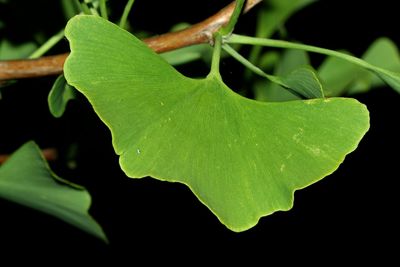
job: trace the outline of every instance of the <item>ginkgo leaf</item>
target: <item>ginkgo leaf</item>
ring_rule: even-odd
[[[49,109],[52,115],[57,118],[60,118],[63,114],[69,101],[75,98],[75,93],[74,88],[71,87],[66,81],[64,77],[64,75],[60,75],[56,80],[48,96],[48,101]]]
[[[0,168],[0,197],[8,200],[43,212],[58,218],[76,227],[105,241],[108,240],[100,226],[88,213],[91,201],[90,194],[84,189],[68,182],[58,177],[52,173],[49,167],[43,158],[37,146],[34,142],[28,142],[16,151]]]
[[[279,76],[288,76],[292,72],[302,66],[310,65],[309,58],[306,52],[299,50],[295,50],[287,49],[282,52],[281,56],[274,69],[274,75]],[[285,89],[281,86],[275,83],[263,82],[265,83],[255,83],[255,98],[258,100],[272,102],[280,102],[282,101],[297,100],[301,98],[299,96]]]
[[[345,155],[354,150],[369,127],[369,117],[366,107],[353,99],[338,98],[274,103],[264,103],[242,97],[228,88],[217,75],[210,75],[204,79],[193,79],[183,76],[134,36],[100,17],[90,16],[78,16],[70,20],[66,28],[66,35],[71,45],[71,53],[64,66],[65,76],[68,82],[86,96],[101,119],[111,130],[114,149],[120,157],[120,166],[129,177],[138,178],[150,176],[160,180],[185,183],[203,203],[231,230],[242,231],[254,226],[261,217],[279,210],[287,210],[292,207],[294,191],[314,183],[335,170],[344,159]]]

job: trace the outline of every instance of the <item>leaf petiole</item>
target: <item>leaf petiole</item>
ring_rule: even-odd
[[[127,21],[128,16],[135,1],[136,0],[128,0],[128,1],[124,9],[122,16],[120,20],[119,26],[124,29]]]
[[[106,5],[106,0],[100,0],[100,13],[103,18],[107,20],[108,20],[108,17]]]
[[[92,12],[91,12],[89,7],[88,7],[87,3],[79,1],[80,0],[76,0],[77,3],[80,8],[84,14],[88,15],[92,15]]]
[[[235,26],[242,11],[245,1],[246,0],[236,0],[236,3],[235,8],[227,25],[220,30],[220,32],[223,36],[231,34]]]
[[[291,93],[299,97],[304,99],[311,98],[323,98],[324,96],[321,83],[315,73],[311,67],[305,67],[299,68],[292,72],[288,75],[283,77],[279,76],[271,75],[266,73],[258,67],[245,58],[227,44],[223,44],[223,49],[229,54],[249,69],[258,75],[268,79],[268,80],[281,86],[287,90]]]
[[[221,54],[222,40],[222,36],[221,34],[217,32],[214,37],[214,46],[213,53],[212,57],[211,70],[208,76],[213,76],[219,78],[217,79],[222,79],[219,71],[219,67]]]
[[[400,73],[396,73],[373,65],[363,60],[353,56],[332,50],[303,44],[294,43],[286,41],[263,38],[252,37],[240,35],[233,34],[226,39],[227,43],[245,44],[252,45],[256,45],[272,47],[281,48],[294,49],[298,49],[306,51],[311,52],[322,54],[335,57],[342,59],[371,71],[377,75],[389,85],[396,90],[400,92]]]
[[[271,81],[279,84],[280,83],[279,78],[272,75],[269,75],[265,73],[265,72],[245,58],[241,55],[235,50],[230,46],[228,44],[224,44],[223,47],[224,51],[225,51],[242,64],[246,67],[252,71],[256,74],[265,78],[266,78]]]
[[[53,47],[61,40],[64,38],[64,29],[63,29],[57,33],[49,39],[43,44],[35,51],[29,56],[29,59],[35,59],[40,57],[50,50]]]

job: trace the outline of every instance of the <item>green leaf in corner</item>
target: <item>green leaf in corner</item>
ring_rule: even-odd
[[[385,85],[385,82],[376,74],[342,59],[334,57],[328,57],[318,69],[319,74],[324,83],[326,96],[337,96],[345,94],[353,94],[365,92],[371,89]],[[362,59],[375,66],[394,72],[400,72],[400,59],[397,47],[390,39],[382,37],[373,42],[371,45],[363,55]],[[385,78],[390,80],[390,77]]]
[[[241,35],[232,34],[229,38],[227,38],[226,42],[232,44],[241,44],[256,45],[272,47],[294,49],[302,50],[310,52],[318,53],[326,55],[335,57],[349,62],[370,71],[379,77],[395,90],[400,92],[400,73],[395,71],[388,70],[384,68],[371,64],[366,61],[347,54],[336,51],[318,47],[309,45],[301,44],[280,40],[253,37]]]
[[[400,73],[400,59],[399,52],[395,44],[390,39],[382,37],[373,42],[365,53],[362,58],[367,62],[378,67],[394,72]],[[365,92],[371,89],[376,87],[383,86],[384,82],[376,75],[372,73],[365,70],[360,70],[355,81],[349,89],[349,94],[353,94]],[[386,80],[389,84],[392,82]],[[397,90],[400,92],[400,89]]]
[[[37,49],[37,45],[35,43],[31,42],[27,42],[19,45],[13,44],[6,39],[5,39],[1,41],[0,42],[0,60],[7,60],[20,59],[27,58],[31,53]]]
[[[114,149],[118,155],[121,167],[129,177],[136,178],[151,176],[160,180],[186,184],[201,201],[232,231],[243,231],[254,226],[260,218],[279,210],[287,210],[292,207],[294,191],[305,187],[332,173],[350,152],[354,150],[369,127],[369,117],[366,107],[353,99],[338,98],[272,103],[259,102],[242,97],[227,87],[218,76],[213,73],[204,79],[192,79],[182,75],[130,33],[103,19],[95,16],[75,16],[66,26],[66,35],[71,45],[71,53],[64,66],[65,76],[68,82],[87,97],[98,115],[111,131]]]
[[[16,151],[0,168],[0,197],[8,200],[48,214],[58,218],[90,234],[107,242],[107,238],[98,223],[87,213],[91,202],[91,198],[88,192],[82,188],[72,184],[56,176],[50,169],[47,163],[43,158],[37,145],[33,142],[28,142]]]
[[[52,115],[57,118],[61,117],[63,114],[69,101],[75,98],[75,89],[67,83],[64,77],[64,75],[60,75],[56,80],[48,96],[48,101],[49,109]]]

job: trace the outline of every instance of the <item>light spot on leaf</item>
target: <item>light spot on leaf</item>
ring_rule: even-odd
[[[281,172],[283,172],[285,169],[286,165],[285,164],[281,164],[280,171]]]
[[[320,148],[313,146],[308,146],[307,149],[309,151],[315,155],[315,156],[319,156],[321,152]]]
[[[297,143],[300,143],[301,139],[302,134],[303,136],[304,130],[303,128],[298,128],[299,132],[293,135],[292,139]]]

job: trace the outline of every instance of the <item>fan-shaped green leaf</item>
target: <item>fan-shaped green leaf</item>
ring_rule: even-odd
[[[105,241],[108,241],[100,226],[96,222],[88,213],[88,210],[91,202],[91,198],[88,192],[82,188],[72,184],[54,175],[40,153],[37,145],[33,142],[28,142],[15,152],[0,168],[0,197],[43,212],[58,218],[76,227]]]
[[[335,170],[347,154],[354,150],[369,126],[368,110],[356,100],[339,98],[275,103],[264,103],[244,98],[233,92],[215,74],[203,79],[192,79],[183,76],[134,36],[111,23],[95,16],[77,16],[68,23],[66,33],[72,51],[65,64],[65,76],[68,82],[82,92],[90,101],[98,115],[111,130],[114,149],[120,157],[120,165],[129,177],[136,178],[151,176],[160,180],[185,183],[196,195],[226,226],[235,231],[242,231],[254,226],[261,217],[279,210],[287,210],[292,208],[294,191],[314,183]]]
[[[75,92],[73,88],[67,83],[64,77],[64,75],[60,75],[56,80],[48,96],[48,101],[49,109],[51,113],[54,117],[58,118],[62,116],[69,101],[75,98]]]

